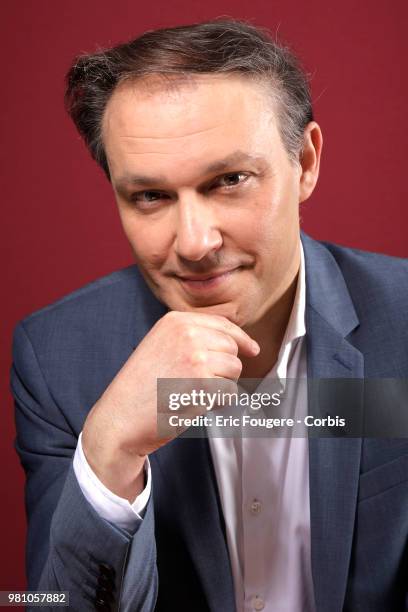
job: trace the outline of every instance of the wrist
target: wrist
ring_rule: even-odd
[[[86,461],[93,472],[103,485],[113,493],[118,496],[128,500],[131,504],[145,487],[145,471],[146,455],[125,452],[116,445],[111,445],[106,443],[102,444],[93,445],[85,429],[82,433],[82,448]]]

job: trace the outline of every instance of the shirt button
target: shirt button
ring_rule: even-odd
[[[256,515],[258,515],[260,512],[262,508],[262,505],[260,501],[256,499],[255,499],[251,502],[250,506],[250,510],[251,514]]]
[[[253,608],[255,611],[259,611],[263,610],[265,606],[265,602],[264,601],[261,597],[257,596],[253,598]]]

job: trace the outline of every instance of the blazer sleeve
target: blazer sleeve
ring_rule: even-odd
[[[26,553],[26,569],[29,590],[69,591],[71,610],[136,610],[144,612],[154,610],[158,586],[154,529],[153,500],[152,494],[143,520],[134,536],[100,517],[84,497],[74,474],[72,461],[78,439],[49,391],[31,342],[22,322],[15,328],[13,346],[13,363],[11,371],[11,387],[15,402],[16,437],[15,447],[26,474],[25,500],[28,526]]]

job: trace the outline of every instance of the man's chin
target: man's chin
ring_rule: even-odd
[[[232,303],[218,303],[220,304],[200,305],[193,305],[185,304],[181,305],[177,308],[173,308],[176,310],[190,312],[195,312],[223,316],[235,324],[241,327],[246,323],[240,313],[239,305]]]

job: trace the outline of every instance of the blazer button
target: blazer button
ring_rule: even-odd
[[[97,610],[101,612],[111,612],[111,606],[109,603],[102,599],[96,599],[94,603],[95,603],[95,610]]]
[[[115,575],[115,571],[113,567],[105,563],[100,563],[99,566],[99,571],[101,575],[107,576],[112,579],[113,579]]]

